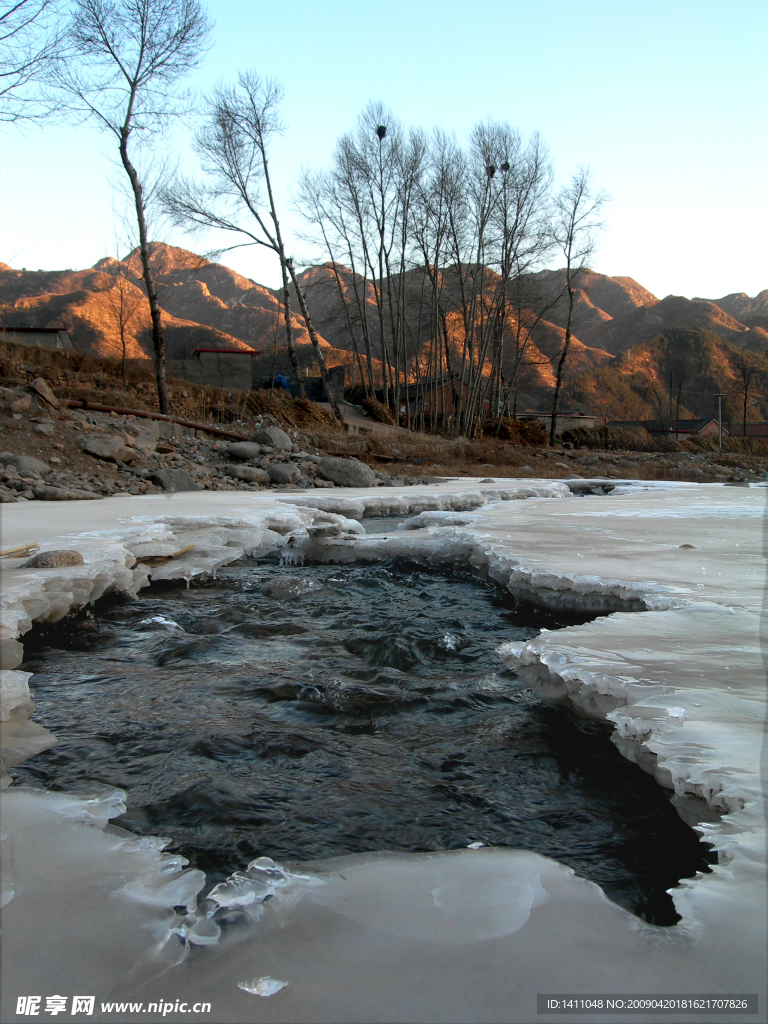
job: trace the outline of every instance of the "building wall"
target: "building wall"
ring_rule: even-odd
[[[168,360],[168,376],[178,377],[199,385],[220,387],[230,390],[250,391],[252,387],[252,375],[253,357],[247,353],[239,354],[230,353],[202,352],[197,355],[185,360]]]
[[[717,437],[719,434],[719,428],[717,420],[712,420],[697,432],[701,435]],[[723,427],[723,434],[725,435],[729,434],[724,424]],[[674,427],[670,427],[670,432],[674,430]]]
[[[64,351],[71,351],[73,347],[68,331],[62,330],[56,332],[50,331],[17,331],[4,327],[0,332],[0,340],[33,347],[39,347]]]
[[[561,434],[563,431],[583,427],[589,429],[594,429],[597,421],[597,417],[585,415],[577,415],[559,414],[557,421],[557,434]],[[551,422],[551,415],[547,414],[530,415],[522,414],[518,417],[522,420],[536,419],[543,427],[549,429]]]

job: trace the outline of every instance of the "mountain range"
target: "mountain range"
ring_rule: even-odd
[[[618,373],[628,380],[637,378],[638,349],[663,335],[678,338],[688,352],[693,334],[718,350],[716,361],[734,377],[733,352],[745,351],[762,355],[768,350],[768,288],[753,297],[738,292],[713,300],[669,295],[661,300],[630,277],[611,277],[586,269],[579,277],[573,319],[573,339],[566,370],[567,395],[584,407],[595,405],[595,380]],[[187,358],[195,348],[259,349],[258,371],[269,377],[273,369],[289,370],[284,344],[282,294],[189,251],[161,243],[153,243],[152,253],[169,359]],[[105,257],[86,270],[42,271],[17,270],[0,263],[0,327],[69,327],[75,348],[114,358],[122,354],[116,296],[121,299],[127,357],[148,358],[151,353],[151,331],[137,251],[120,261]],[[563,269],[525,275],[526,294],[533,295],[544,313],[533,327],[519,380],[520,408],[545,406],[563,341],[567,309]],[[325,264],[308,268],[300,278],[329,366],[344,364],[352,377],[354,359],[344,306],[355,290],[375,320],[376,307],[372,288],[349,270]],[[463,323],[458,277],[451,267],[440,278],[446,305],[445,330],[453,351],[460,357]],[[312,359],[308,332],[294,297],[292,322],[301,365],[310,367]],[[419,269],[409,271],[398,285],[414,298],[424,287],[425,273]],[[420,313],[408,313],[411,336],[417,337]],[[484,280],[492,286],[497,276],[483,267]]]

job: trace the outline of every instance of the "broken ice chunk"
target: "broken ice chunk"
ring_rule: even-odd
[[[122,790],[98,783],[90,783],[81,788],[87,789],[87,794],[61,794],[53,805],[53,809],[61,816],[103,828],[110,819],[120,816],[126,812],[126,793]]]
[[[215,886],[208,894],[207,898],[222,907],[230,907],[245,906],[254,903],[257,899],[261,900],[271,892],[272,887],[267,880],[255,879],[240,873],[234,873],[225,881]]]
[[[439,511],[429,510],[424,511],[402,523],[398,524],[397,529],[401,531],[417,530],[422,528],[437,527],[468,526],[473,524],[477,520],[477,516],[469,515],[451,511]]]
[[[221,928],[212,920],[203,918],[197,920],[189,929],[187,933],[187,938],[188,942],[194,945],[213,945],[217,944],[221,933]]]
[[[238,988],[249,993],[263,997],[268,997],[275,994],[288,985],[287,982],[272,978],[268,976],[263,977],[249,981],[238,982]]]
[[[179,870],[176,862],[184,858],[170,858],[173,862],[160,870],[126,883],[116,892],[141,903],[165,907],[183,906],[190,910],[195,907],[197,895],[205,883],[205,874],[197,869]]]

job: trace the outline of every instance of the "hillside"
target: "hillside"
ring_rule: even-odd
[[[761,328],[768,335],[768,289],[764,289],[753,298],[744,293],[732,293],[719,299],[709,300],[728,314],[751,328]],[[765,340],[768,344],[768,336]],[[749,348],[755,348],[751,344]]]
[[[577,280],[576,302],[574,312],[573,330],[582,340],[589,329],[599,327],[604,323],[631,313],[641,306],[656,303],[658,299],[630,277],[609,277],[587,269],[580,274]],[[537,289],[542,297],[553,304],[548,318],[561,326],[565,325],[568,307],[565,291],[565,270],[544,271],[526,276],[530,287]]]
[[[669,296],[660,300],[631,277],[611,277],[585,269],[578,278],[571,350],[565,371],[569,397],[581,407],[596,412],[606,396],[588,381],[614,381],[609,390],[617,418],[639,418],[650,406],[635,390],[627,393],[628,365],[637,363],[636,349],[663,335],[675,347],[687,331],[736,349],[762,353],[768,350],[768,288],[752,298],[740,292],[715,300]],[[153,242],[152,253],[169,359],[188,357],[195,348],[259,349],[255,374],[268,378],[275,371],[291,374],[284,338],[282,295],[220,264],[178,247]],[[131,313],[125,326],[126,354],[131,359],[151,356],[151,329],[137,251],[122,260],[102,258],[92,268],[76,271],[17,271],[0,262],[0,326],[69,326],[76,349],[100,356],[121,356],[119,323],[114,301],[120,290]],[[504,380],[515,380],[514,407],[520,410],[548,408],[564,337],[567,308],[563,269],[526,275],[508,286],[510,301],[503,345]],[[328,365],[346,365],[349,379],[358,376],[354,353],[355,341],[365,359],[364,334],[368,330],[375,379],[381,380],[380,315],[372,286],[347,268],[325,264],[307,269],[300,277]],[[492,306],[501,284],[498,275],[484,266],[449,267],[438,275],[439,311],[444,346],[454,371],[460,366],[468,315],[467,296],[474,292],[481,297],[474,313],[477,324]],[[408,376],[429,376],[433,350],[432,310],[423,298],[429,282],[423,268],[392,277],[393,288],[404,296]],[[309,368],[313,362],[309,335],[293,295],[292,324],[301,368]],[[492,349],[487,353],[484,371],[490,374]],[[385,309],[385,329],[391,331]]]
[[[679,296],[669,296],[661,300],[647,304],[601,325],[583,332],[584,340],[591,345],[618,355],[664,331],[678,329],[699,329],[708,331],[740,348],[744,346],[750,329],[736,320],[714,304],[703,300],[692,300]]]
[[[376,358],[380,358],[379,339],[379,313],[372,285],[348,268],[326,264],[309,268],[300,277],[316,326],[340,350],[353,351],[353,334],[360,351],[364,351],[364,318],[371,338]],[[565,330],[550,318],[541,318],[529,338],[523,330],[525,349],[519,375],[520,408],[537,407],[546,400],[555,383],[554,367],[562,349]],[[408,335],[409,360],[414,373],[418,337],[430,339],[430,308],[423,303],[425,276],[422,270],[412,270],[403,275],[394,275],[394,288],[404,292]],[[465,309],[461,287],[455,267],[439,274],[440,304],[448,339],[452,367],[459,367],[463,348]],[[573,337],[567,369],[568,378],[582,370],[603,365],[612,358],[609,353],[584,344],[579,338]],[[508,328],[505,335],[504,368],[506,379],[512,379],[517,356],[515,342],[518,323],[530,319],[527,309],[517,312],[511,309],[508,316]],[[464,296],[471,290],[471,275],[483,273],[483,295],[488,303],[500,281],[499,276],[487,268],[467,268]],[[429,377],[430,341],[426,340],[420,345],[418,354],[420,373]],[[535,289],[528,285],[527,297],[533,299]],[[385,325],[390,326],[386,308],[384,313]],[[486,373],[492,369],[486,359]]]
[[[709,331],[698,329],[672,329],[627,351],[607,366],[579,374],[569,384],[567,393],[570,400],[606,420],[653,420],[666,426],[678,419],[714,417],[718,412],[717,393],[723,393],[723,418],[726,425],[742,422],[744,394],[743,379],[739,369],[745,355],[740,349]],[[747,421],[763,421],[768,419],[768,399],[765,385],[768,378],[768,357],[753,357],[758,369],[748,393]]]

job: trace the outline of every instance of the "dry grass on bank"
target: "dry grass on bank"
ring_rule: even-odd
[[[282,389],[242,392],[198,385],[179,379],[168,379],[168,389],[174,415],[201,423],[233,425],[246,436],[259,418],[269,415],[285,428],[300,431],[306,442],[330,453],[357,457],[380,471],[397,476],[564,478],[577,473],[582,476],[618,475],[638,479],[702,479],[674,458],[691,453],[710,464],[710,473],[720,470],[735,473],[750,468],[761,474],[768,468],[768,444],[758,439],[724,438],[723,452],[718,452],[716,438],[698,437],[680,441],[642,437],[579,438],[595,447],[570,450],[542,446],[540,437],[521,437],[518,427],[508,429],[505,421],[497,438],[495,428],[476,440],[398,431],[384,436],[345,433],[330,411],[308,400],[296,399]],[[0,386],[26,386],[39,375],[48,380],[59,398],[84,399],[106,405],[145,411],[159,411],[153,365],[148,359],[128,362],[128,387],[123,386],[121,360],[0,342]],[[585,453],[596,456],[593,466],[578,462]]]
[[[127,387],[123,382],[121,361],[80,352],[63,352],[0,341],[0,383],[4,386],[25,385],[36,376],[44,376],[52,386],[57,397],[149,412],[159,412],[154,366],[150,360],[128,360],[127,365]],[[202,423],[230,424],[269,414],[288,428],[321,428],[329,432],[340,431],[333,416],[317,404],[305,399],[295,399],[282,389],[248,392],[199,385],[177,378],[168,378],[167,383],[172,415]]]

